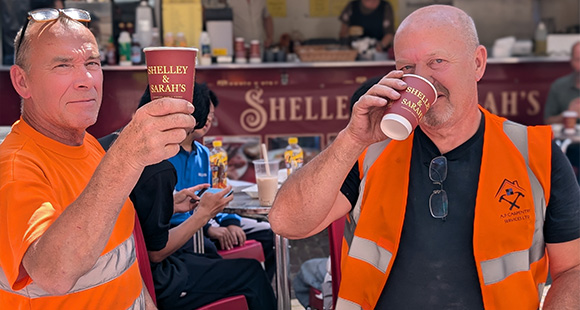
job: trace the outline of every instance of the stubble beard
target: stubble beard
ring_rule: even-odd
[[[436,128],[442,127],[444,124],[450,120],[455,110],[452,104],[447,100],[439,102],[435,103],[434,107],[437,106],[437,109],[430,109],[425,115],[423,119],[423,123],[429,127]]]

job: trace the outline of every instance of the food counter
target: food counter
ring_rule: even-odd
[[[278,136],[315,137],[317,150],[324,148],[347,123],[349,115],[350,96],[362,82],[371,77],[385,74],[394,68],[394,61],[376,61],[372,62],[275,63],[251,64],[225,64],[197,67],[197,81],[206,83],[218,96],[220,103],[216,113],[218,121],[208,134],[215,136],[253,137],[265,142]],[[492,112],[518,122],[530,125],[542,123],[544,103],[551,83],[557,78],[569,73],[571,69],[567,58],[504,58],[500,59],[489,59],[485,75],[479,85],[479,99],[481,104]],[[145,66],[119,67],[104,67],[104,87],[103,102],[97,123],[87,130],[98,138],[123,126],[130,118],[147,83]],[[11,84],[8,67],[0,67],[0,90],[2,97],[0,104],[0,126],[10,125],[20,116],[19,99]]]

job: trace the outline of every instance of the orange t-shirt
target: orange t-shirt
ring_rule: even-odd
[[[142,283],[137,264],[133,263],[125,272],[108,282],[67,295],[29,298],[23,288],[32,283],[32,279],[25,272],[20,272],[23,257],[29,246],[48,229],[69,204],[73,202],[84,189],[105,153],[96,139],[87,133],[81,146],[68,146],[42,135],[20,119],[13,126],[11,132],[0,146],[0,309],[126,309],[132,305],[141,292]],[[120,213],[112,233],[101,255],[105,254],[124,242],[131,236],[134,223],[134,211],[131,202],[127,199]],[[24,275],[18,280],[19,273]]]

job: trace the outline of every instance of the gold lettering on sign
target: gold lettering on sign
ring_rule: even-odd
[[[240,120],[240,124],[243,129],[249,132],[256,132],[262,130],[269,122],[292,121],[290,122],[313,121],[320,121],[345,120],[349,118],[350,113],[349,104],[349,97],[344,95],[339,95],[332,98],[325,96],[314,97],[310,96],[301,97],[297,96],[289,97],[269,97],[264,95],[264,90],[260,88],[252,88],[245,92],[245,100],[249,107],[241,113]],[[336,100],[336,102],[328,101],[331,99]],[[334,108],[337,108],[334,114]]]
[[[281,98],[277,98],[280,100],[276,100],[276,98],[270,98],[270,121],[284,121],[286,120],[285,109],[285,99],[287,99],[283,97]],[[279,118],[276,117],[276,112],[278,111],[279,113]]]
[[[511,117],[520,115],[520,113],[524,113],[528,116],[534,116],[539,114],[541,109],[541,105],[538,99],[540,93],[536,90],[529,91],[521,90],[516,90],[512,91],[502,91],[497,94],[493,92],[487,92],[484,99],[482,106],[489,111],[494,114],[506,117]]]
[[[538,96],[540,95],[539,91],[535,90],[534,91],[530,91],[527,95],[527,99],[530,104],[530,109],[529,107],[526,111],[528,115],[536,115],[540,113],[541,105],[539,101],[538,100]]]
[[[299,103],[302,102],[302,98],[298,97],[291,97],[289,98],[290,104],[290,121],[300,121],[303,119],[302,115],[299,115],[300,110],[300,106]]]
[[[517,92],[515,91],[503,91],[501,94],[502,109],[501,110],[502,115],[509,115],[514,116],[518,114],[517,107]]]
[[[245,130],[249,132],[255,132],[259,131],[264,128],[267,122],[267,113],[262,105],[263,101],[262,97],[263,91],[262,89],[252,89],[247,91],[245,97],[245,101],[253,108],[244,110],[240,116],[240,121],[241,127]]]
[[[337,101],[337,105],[336,103],[337,110],[336,115],[336,119],[340,120],[344,119],[348,119],[350,115],[349,109],[349,105],[350,103],[348,97],[349,96],[338,96],[336,97]]]
[[[313,108],[312,101],[312,97],[305,97],[306,109],[306,113],[305,120],[309,120],[311,121],[318,120],[318,114],[314,114],[312,110]]]
[[[493,95],[493,92],[488,92],[482,105],[483,105],[483,107],[492,113],[496,115],[500,115],[498,113],[497,103],[496,105],[495,99]]]
[[[321,120],[331,120],[335,117],[334,116],[333,114],[328,114],[328,97],[326,96],[322,96],[320,97],[321,103]]]

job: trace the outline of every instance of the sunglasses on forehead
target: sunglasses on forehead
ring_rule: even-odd
[[[22,29],[18,44],[16,47],[16,53],[17,55],[22,43],[24,35],[30,20],[34,20],[36,22],[48,22],[56,20],[61,16],[61,14],[66,16],[72,19],[80,22],[87,23],[91,21],[91,17],[88,11],[80,9],[72,8],[60,9],[48,8],[44,8],[28,12],[27,19]]]

